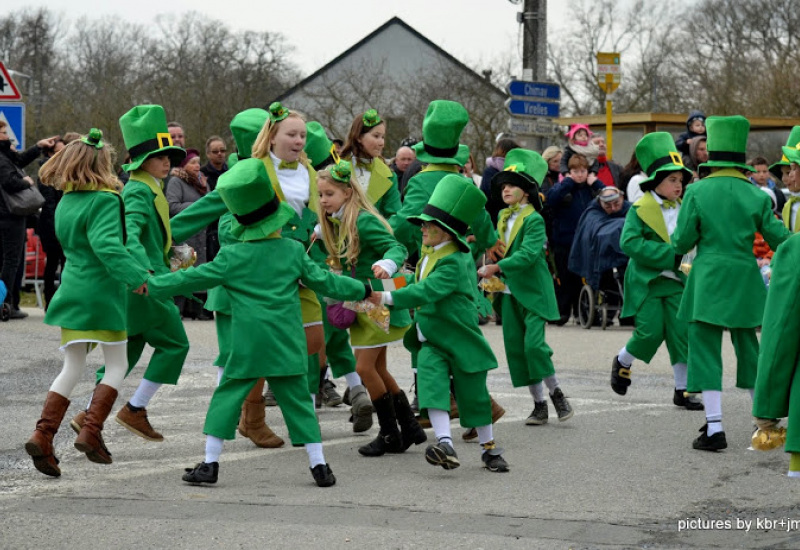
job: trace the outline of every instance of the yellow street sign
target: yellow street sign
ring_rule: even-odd
[[[621,81],[620,54],[617,52],[599,52],[596,54],[597,64],[597,70],[598,84],[603,91],[608,94],[614,92],[619,86]]]

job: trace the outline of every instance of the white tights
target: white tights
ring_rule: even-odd
[[[68,398],[84,373],[89,344],[82,342],[69,344],[65,349],[65,360],[61,371],[52,384],[49,390]],[[104,355],[105,363],[105,373],[102,383],[116,389],[122,384],[127,370],[127,343],[120,344],[100,344]]]

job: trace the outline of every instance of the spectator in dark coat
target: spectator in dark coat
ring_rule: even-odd
[[[694,110],[688,115],[686,125],[688,130],[679,135],[675,142],[677,148],[685,158],[690,156],[690,147],[694,139],[698,137],[706,137],[706,129],[705,124],[706,116],[701,110]],[[686,161],[684,158],[684,165]]]
[[[59,268],[63,269],[65,260],[64,254],[55,232],[55,211],[61,199],[63,192],[55,187],[42,184],[37,177],[37,185],[45,200],[37,221],[36,233],[39,237],[46,256],[46,261],[44,273],[44,304],[46,310],[56,290],[55,286],[56,274]],[[53,148],[43,150],[44,157],[40,161],[41,166],[66,145],[61,138],[57,139]]]
[[[199,169],[204,175],[209,192],[214,190],[219,176],[228,170],[228,166],[226,162],[227,154],[227,149],[224,140],[219,136],[210,136],[206,142],[206,146],[205,151],[208,162]],[[208,261],[212,261],[219,250],[218,227],[218,222],[216,220],[207,227],[206,234],[206,255]]]
[[[579,154],[575,154],[570,158],[568,175],[559,183],[550,189],[545,196],[553,217],[553,226],[551,246],[557,273],[555,290],[561,316],[558,324],[565,324],[576,307],[581,285],[580,277],[568,270],[568,262],[575,233],[580,217],[593,200],[595,194],[604,188],[603,182],[589,174],[587,159]]]

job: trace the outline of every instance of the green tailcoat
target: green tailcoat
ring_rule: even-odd
[[[675,269],[676,253],[672,246],[660,205],[652,195],[648,192],[633,204],[627,215],[620,239],[620,244],[623,251],[630,258],[625,275],[622,317],[635,316],[650,293],[650,284],[659,278],[664,270],[669,270],[676,274],[682,284],[686,285],[686,277],[680,270]]]
[[[162,182],[143,170],[135,170],[121,192],[125,207],[127,238],[126,246],[134,259],[156,275],[170,272],[168,252],[172,244],[172,239],[168,205],[163,193]],[[145,332],[152,324],[153,319],[159,319],[169,315],[181,316],[171,299],[155,300],[144,296],[134,295],[129,298],[128,311],[128,335],[136,335]]]
[[[453,246],[454,252],[436,261],[434,265],[426,265],[426,275],[414,284],[392,292],[393,307],[397,309],[416,309],[414,320],[419,326],[428,343],[447,354],[451,359],[452,369],[470,373],[487,371],[497,367],[497,361],[478,324],[473,295],[475,283],[474,265],[472,271],[463,260],[464,253],[457,252]],[[406,333],[405,345],[412,350],[419,347],[416,328],[412,327]]]
[[[513,295],[526,309],[547,320],[558,320],[559,314],[552,279],[546,262],[544,247],[546,237],[544,219],[529,205],[520,211],[512,227],[504,258],[498,262],[501,272],[501,276]],[[498,234],[504,239],[505,228],[498,226]],[[503,219],[505,210],[499,213],[499,219]]]
[[[407,252],[404,246],[400,244],[378,218],[363,210],[359,215],[357,222],[357,228],[359,235],[360,250],[355,271],[355,278],[365,283],[370,279],[375,279],[372,269],[373,264],[379,260],[384,259],[392,260],[401,269],[407,256]],[[394,309],[391,314],[391,325],[402,327],[411,324],[410,313],[406,310]],[[343,268],[344,275],[350,276],[352,267],[348,262]]]
[[[457,167],[449,165],[430,164],[422,171],[409,180],[405,195],[405,199],[399,212],[389,220],[397,240],[406,247],[410,255],[419,250],[421,245],[421,233],[419,227],[408,221],[409,216],[416,216],[422,213],[439,181],[445,176],[451,173],[458,173]],[[497,234],[486,211],[482,210],[480,215],[470,225],[476,237],[476,242],[471,244],[473,248],[473,253],[482,252],[495,244],[497,240]]]
[[[721,169],[687,188],[672,241],[676,254],[685,254],[696,246],[697,252],[689,275],[679,311],[679,318],[691,322],[697,321],[730,328],[753,328],[761,325],[766,294],[766,290],[752,250],[755,232],[760,232],[774,251],[789,235],[788,230],[774,217],[770,197],[753,185],[739,172],[733,169]]]
[[[364,284],[348,277],[337,276],[320,268],[311,261],[302,245],[291,239],[272,238],[263,240],[240,242],[222,248],[213,261],[199,266],[151,278],[148,287],[152,296],[163,298],[178,294],[222,286],[229,292],[232,309],[231,354],[224,371],[228,378],[251,378],[307,374],[308,358],[300,306],[298,280],[313,291],[342,300],[360,300],[364,298]]]
[[[800,452],[800,382],[797,378],[800,364],[800,340],[797,336],[800,332],[800,278],[797,271],[800,264],[800,235],[794,235],[781,246],[774,256],[771,263],[772,270],[770,286],[767,297],[761,333],[761,343],[753,405],[753,415],[760,418],[780,418],[789,417],[787,431],[786,452]]]
[[[67,259],[61,278],[61,284],[48,307],[44,322],[48,324],[76,330],[102,330],[123,331],[127,329],[126,310],[131,290],[138,288],[149,276],[146,269],[132,258],[123,244],[123,215],[121,199],[117,193],[102,191],[73,191],[65,193],[56,210],[55,221],[56,234]]]

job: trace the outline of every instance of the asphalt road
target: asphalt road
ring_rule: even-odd
[[[550,424],[536,428],[524,425],[533,403],[527,389],[511,387],[503,352],[501,327],[489,325],[484,330],[501,363],[489,376],[490,392],[508,410],[494,430],[512,470],[504,475],[482,469],[478,444],[460,441],[460,426],[452,424],[462,468],[447,472],[424,462],[424,444],[399,455],[365,459],[356,449],[375,435],[377,426],[364,436],[351,433],[346,406],[319,409],[326,457],[339,481],[332,489],[314,486],[303,448],[261,450],[242,438],[226,443],[217,486],[197,487],[181,482],[183,469],[203,459],[202,423],[215,381],[216,340],[213,322],[185,322],[192,347],[178,386],[162,388],[147,408],[152,422],[166,437],[163,443],[146,442],[110,420],[103,431],[115,463],[107,466],[90,463],[72,445],[74,434],[65,422],[55,440],[63,474],[57,480],[36,472],[22,447],[35,426],[48,387],[61,368],[58,329],[43,324],[40,310],[28,309],[29,318],[0,325],[0,548],[372,548],[547,548],[800,548],[800,513],[796,496],[800,481],[787,479],[788,456],[779,450],[768,453],[748,450],[752,426],[749,395],[734,388],[735,360],[730,342],[723,343],[726,371],[723,410],[729,449],[715,454],[693,450],[690,445],[704,421],[703,413],[680,410],[672,404],[672,373],[665,350],[661,350],[650,365],[634,364],[632,387],[624,398],[611,392],[608,381],[611,357],[627,342],[631,328],[583,329],[575,325],[547,328],[561,385],[576,411],[574,418],[559,424],[551,407]],[[410,359],[401,346],[389,349],[389,366],[403,388],[411,387]],[[76,389],[67,419],[84,405],[91,391],[93,367]],[[125,383],[116,410],[133,392],[143,371],[140,366]],[[267,421],[286,440],[286,427],[276,408],[267,408]],[[92,367],[100,365],[101,353],[89,354]]]

